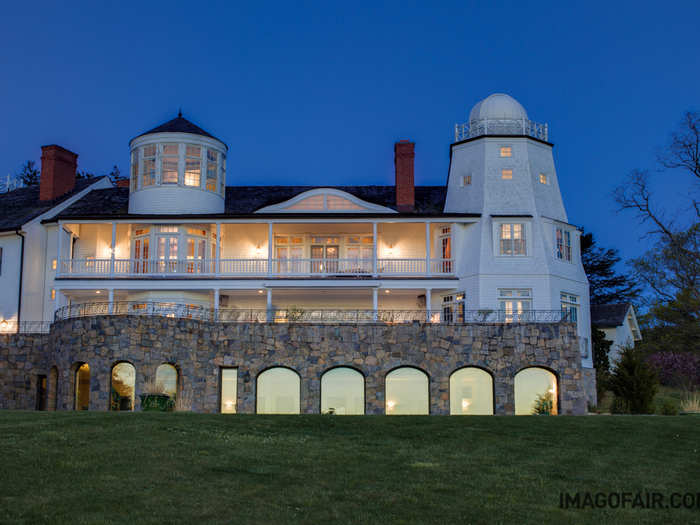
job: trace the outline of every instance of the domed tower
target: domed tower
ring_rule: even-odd
[[[226,144],[186,119],[179,113],[177,117],[131,140],[130,147],[131,158],[129,212],[135,214],[190,214],[223,213],[225,206],[226,155],[228,149]]]
[[[588,283],[580,259],[579,241],[580,231],[569,223],[558,184],[548,126],[531,120],[523,106],[509,95],[498,93],[481,100],[470,110],[468,122],[455,126],[455,141],[452,145],[445,213],[480,213],[478,221],[459,229],[454,244],[460,252],[456,270],[460,288],[464,291],[469,309],[500,309],[506,313],[536,310],[551,311],[576,310],[584,366],[591,366]]]

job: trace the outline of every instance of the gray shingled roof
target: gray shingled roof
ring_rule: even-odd
[[[156,133],[164,133],[168,132],[175,133],[187,133],[209,137],[223,142],[198,126],[186,119],[179,113],[177,117],[146,132],[139,135],[136,138],[144,135]]]
[[[91,185],[97,182],[101,178],[92,178],[88,179],[78,179],[72,191],[52,201],[39,201],[40,185],[36,185],[20,188],[0,195],[0,231],[7,231],[16,230],[39,215],[48,211],[55,206]]]
[[[226,188],[225,215],[248,215],[263,207],[283,202],[299,194],[314,188],[310,186],[231,186]],[[128,215],[129,188],[114,188],[94,190],[61,213],[60,218],[98,216],[103,217]],[[363,200],[395,210],[395,186],[332,186],[332,188],[347,192]],[[415,190],[416,214],[442,214],[447,190],[445,186],[417,186]]]
[[[601,328],[610,328],[622,325],[625,321],[625,317],[631,305],[630,303],[613,303],[615,304],[595,305],[591,305],[591,325]]]

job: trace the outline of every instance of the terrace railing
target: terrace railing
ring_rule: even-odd
[[[548,124],[535,122],[528,119],[479,119],[464,123],[455,125],[455,142],[458,142],[479,136],[490,135],[503,135],[527,136],[548,142]]]
[[[21,321],[19,322],[4,320],[0,322],[0,335],[6,334],[29,333],[48,333],[50,330],[51,322],[37,321]]]
[[[58,277],[105,277],[179,276],[184,278],[200,276],[213,277],[295,276],[308,277],[381,275],[386,276],[400,276],[449,275],[453,273],[454,263],[452,259],[403,258],[378,258],[375,265],[373,259],[348,258],[342,259],[325,258],[303,259],[222,259],[218,261],[211,259],[91,259],[69,259],[60,261]]]
[[[113,315],[153,316],[227,323],[273,322],[290,323],[383,323],[387,324],[421,322],[454,324],[483,323],[508,324],[513,323],[549,323],[570,322],[569,314],[560,310],[531,310],[520,313],[508,313],[498,310],[435,311],[422,309],[414,310],[332,309],[299,308],[295,307],[267,309],[217,309],[200,306],[165,302],[95,302],[68,305],[58,309],[55,314],[55,321],[78,318]]]

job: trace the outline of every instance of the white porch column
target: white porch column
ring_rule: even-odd
[[[269,287],[267,290],[266,309],[266,320],[269,322],[273,321],[272,320],[272,291]]]
[[[215,265],[214,274],[218,274],[221,272],[220,263],[221,245],[222,241],[221,236],[221,223],[217,221],[216,226],[216,238],[217,244],[216,242]]]
[[[373,311],[373,321],[377,323],[378,317],[378,289],[373,287],[372,291]],[[375,261],[376,263],[376,258]]]
[[[112,224],[112,231],[110,249],[111,254],[110,257],[110,274],[114,277],[115,269],[115,256],[116,234],[116,224],[114,221]]]
[[[430,222],[425,222],[425,233],[426,255],[426,275],[430,274],[431,247],[430,236]]]
[[[373,228],[373,257],[372,270],[372,274],[376,276],[377,274],[377,247],[378,243],[377,230],[378,230],[376,221],[372,223]],[[375,290],[375,300],[376,298],[376,288]],[[376,303],[374,308],[376,311]]]
[[[269,221],[268,226],[268,263],[267,261],[268,269],[268,275],[271,275],[273,270],[272,266],[273,246],[273,223]],[[271,301],[270,296],[270,290],[268,290],[268,300]]]
[[[61,221],[58,222],[57,237],[57,274],[62,274],[62,264],[61,260],[62,254],[62,236],[63,226]]]
[[[431,293],[431,289],[427,288],[425,289],[426,305],[426,322],[431,322],[431,299],[432,301]]]
[[[115,289],[112,288],[108,289],[108,310],[109,314],[115,313],[114,312],[114,290]]]

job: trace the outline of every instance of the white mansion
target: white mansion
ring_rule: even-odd
[[[579,230],[568,221],[559,186],[547,125],[530,120],[524,108],[508,95],[494,94],[473,106],[467,123],[456,126],[446,186],[414,186],[414,143],[399,140],[395,145],[396,186],[226,186],[227,167],[233,172],[229,180],[240,180],[226,144],[180,116],[131,140],[129,184],[113,186],[108,179],[76,179],[77,155],[57,146],[43,147],[40,188],[21,188],[0,197],[0,332],[31,330],[30,325],[95,315],[157,315],[221,322],[280,323],[419,323],[442,324],[489,323],[556,323],[563,317],[577,325],[582,369],[591,369],[589,292],[579,253]]]

